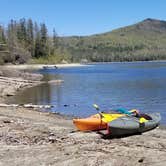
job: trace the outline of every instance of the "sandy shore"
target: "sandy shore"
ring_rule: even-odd
[[[111,165],[116,166],[127,165],[125,166],[142,165],[159,165],[164,166],[166,163],[166,130],[156,129],[143,134],[117,139],[103,139],[100,135],[95,132],[78,132],[74,127],[71,119],[68,119],[59,115],[46,112],[42,112],[21,108],[17,109],[0,109],[0,149],[0,165],[39,165],[76,166],[80,165],[91,166],[98,166],[102,165],[104,166]]]
[[[93,132],[78,132],[72,123],[72,119],[56,114],[28,109],[10,107],[12,108],[0,108],[0,165],[14,166],[17,165],[36,165],[75,166],[116,166],[131,166],[135,165],[158,166],[162,166],[166,165],[166,131],[158,128],[140,135],[136,135],[118,139],[103,139],[100,134]],[[20,82],[26,82],[24,76],[14,78],[9,77],[10,72],[5,72],[8,73],[8,77],[0,79],[0,88],[4,79],[8,79],[5,84],[9,87],[16,86]],[[33,77],[34,79],[37,77],[31,75],[29,78]],[[32,83],[31,86],[36,85]],[[18,89],[21,90],[23,86]],[[18,76],[21,76],[21,72]],[[28,78],[27,74],[26,78]]]
[[[14,69],[24,70],[29,69],[41,69],[45,66],[50,67],[54,67],[55,66],[59,68],[75,67],[83,66],[87,66],[84,64],[77,63],[73,63],[71,64],[56,64],[52,65],[42,64],[31,64],[17,65],[6,65],[4,66],[5,68]]]

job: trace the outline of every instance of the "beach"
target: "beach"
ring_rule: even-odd
[[[42,109],[29,109],[22,107],[0,107],[0,143],[1,147],[0,152],[0,165],[39,165],[76,166],[80,165],[89,166],[101,166],[99,165],[108,166],[116,166],[127,165],[125,166],[142,165],[162,166],[166,165],[166,129],[157,128],[148,132],[138,135],[134,135],[129,137],[110,139],[104,139],[101,135],[96,132],[81,132],[76,129],[72,122],[72,118],[54,113],[47,112]],[[41,82],[42,76],[38,75],[18,73],[10,73],[5,71],[1,73],[0,87],[3,87],[2,93],[8,87],[17,87],[20,82],[19,88],[13,88],[13,94],[1,93],[0,103],[5,103],[5,102],[9,96],[14,95],[19,91],[31,86],[35,86]]]
[[[46,64],[30,64],[16,65],[10,65],[12,64],[8,65],[5,65],[5,68],[12,69],[22,70],[33,69],[43,69],[43,67],[53,67],[57,66],[55,67],[60,68],[73,67],[86,66],[86,64],[74,63],[70,63],[72,64],[51,64],[53,65],[49,64],[48,65]]]
[[[165,165],[166,163],[165,157],[166,153],[166,130],[156,129],[145,133],[141,135],[137,135],[124,138],[114,139],[102,139],[100,135],[95,132],[80,132],[76,130],[72,123],[72,119],[56,114],[31,110],[23,108],[16,109],[8,108],[1,108],[0,111],[0,144],[1,146],[0,165],[58,165],[69,165],[73,166],[82,165],[92,165],[90,166],[100,165]]]

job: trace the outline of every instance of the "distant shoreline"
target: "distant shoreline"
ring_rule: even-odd
[[[118,63],[151,63],[155,62],[153,63],[158,62],[166,62],[166,60],[154,60],[150,61],[119,61],[105,62],[91,62],[86,64],[105,64]]]
[[[16,65],[5,65],[1,67],[12,69],[24,70],[29,69],[41,69],[45,67],[45,66],[49,67],[53,67],[56,66],[58,68],[62,68],[73,67],[86,66],[86,64],[74,63],[70,63],[72,64],[51,64],[53,65],[47,64],[30,64]]]
[[[75,63],[63,64],[29,64],[13,65],[14,64],[9,65],[5,65],[1,66],[4,68],[15,69],[21,70],[32,69],[42,69],[46,66],[48,67],[52,67],[56,66],[58,68],[63,68],[78,67],[91,65],[96,64],[106,64],[121,63],[145,63],[145,62],[149,63],[162,62],[166,62],[166,60],[156,60],[152,61],[131,61],[127,62],[129,61],[117,62],[119,61],[115,62],[117,61],[113,62],[92,62],[83,64],[79,63]]]

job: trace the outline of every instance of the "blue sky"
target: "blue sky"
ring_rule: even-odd
[[[121,27],[133,24],[147,18],[154,18],[164,20],[166,20],[166,0],[0,0],[0,24],[6,25],[12,18],[17,20],[24,17],[27,18],[31,18],[35,21],[39,23],[43,22],[47,25],[49,33],[51,34],[54,27],[55,27],[57,33],[62,36],[77,35],[88,35],[105,32]]]

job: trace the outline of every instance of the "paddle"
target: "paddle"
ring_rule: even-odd
[[[99,115],[100,115],[100,116],[102,120],[103,116],[101,112],[99,112],[100,109],[98,105],[97,104],[93,104],[93,107],[97,110]]]
[[[97,104],[93,104],[93,106],[98,112],[100,110],[99,106]]]

